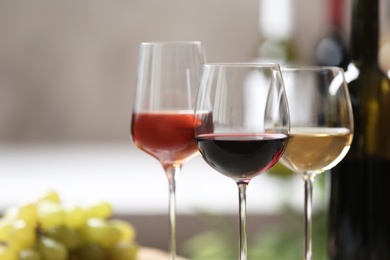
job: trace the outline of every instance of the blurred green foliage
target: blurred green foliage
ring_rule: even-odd
[[[291,208],[287,207],[279,214],[282,220],[270,223],[257,223],[263,226],[261,230],[253,235],[248,237],[248,260],[254,259],[275,260],[298,260],[303,259],[304,226],[303,211],[302,214],[294,212]],[[181,244],[180,253],[190,259],[197,260],[232,260],[238,258],[238,215],[237,221],[233,223],[225,216],[217,216],[203,212],[198,215],[203,221],[203,222],[210,227],[208,231],[198,234]],[[319,260],[323,260],[327,259],[327,226],[326,205],[320,205],[320,209],[316,211],[312,218],[313,254],[313,259]],[[315,186],[325,198],[326,186],[326,173],[316,177]],[[273,175],[277,178],[281,177],[288,181],[287,176],[292,176],[285,172],[281,176],[277,174]],[[248,230],[253,223],[248,224]]]
[[[254,236],[248,237],[248,259],[281,260],[299,260],[303,258],[303,220],[302,216],[296,215],[291,212],[285,214],[291,215],[288,221],[268,226],[265,231],[257,233]],[[198,234],[183,243],[180,249],[182,255],[194,260],[223,260],[237,259],[238,255],[238,226],[228,222],[228,220],[220,216],[202,216],[206,220],[211,227],[210,231]],[[313,259],[320,260],[326,260],[326,216],[323,212],[313,216]]]

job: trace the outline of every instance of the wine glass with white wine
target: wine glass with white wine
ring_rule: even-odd
[[[304,183],[304,260],[312,259],[312,197],[313,183],[315,176],[330,169],[339,163],[347,153],[353,138],[353,117],[350,99],[343,69],[336,67],[281,67],[290,110],[291,129],[288,143],[280,162],[289,169],[300,174]]]

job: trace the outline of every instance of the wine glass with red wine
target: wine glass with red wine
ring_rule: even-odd
[[[175,189],[183,163],[193,157],[198,153],[194,138],[194,108],[196,95],[205,58],[204,48],[201,42],[150,42],[140,44],[137,84],[131,123],[131,134],[134,144],[140,149],[158,160],[161,164],[166,174],[169,185],[169,212],[170,234],[169,252],[171,260],[176,258],[176,200]]]
[[[271,167],[277,162],[283,153],[287,142],[289,131],[289,111],[281,73],[279,65],[275,64],[236,63],[227,64],[222,63],[218,64],[205,64],[203,71],[195,108],[195,137],[198,148],[204,160],[213,168],[220,173],[234,180],[238,188],[239,198],[239,260],[247,260],[246,213],[246,189],[251,180]]]
[[[314,178],[319,174],[331,169],[341,161],[349,150],[353,136],[353,116],[349,94],[343,70],[337,67],[317,67],[281,67],[289,104],[291,123],[289,142],[280,161],[285,166],[295,172],[299,173],[303,180],[304,184],[304,260],[312,260],[312,194]]]

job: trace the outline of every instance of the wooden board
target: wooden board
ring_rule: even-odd
[[[141,247],[139,250],[137,260],[167,260],[168,258],[168,253],[161,250],[153,248],[145,247]],[[187,259],[178,256],[177,255],[176,260],[185,260]]]

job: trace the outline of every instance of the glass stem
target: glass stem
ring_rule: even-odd
[[[308,174],[304,176],[304,227],[304,260],[311,260],[312,258],[312,199],[313,185],[314,177],[313,177],[309,174]]]
[[[239,230],[239,260],[246,260],[247,258],[247,246],[246,219],[246,192],[247,184],[243,183],[238,183],[239,197],[239,215],[240,219]]]
[[[169,230],[170,234],[169,251],[169,259],[171,260],[175,260],[176,256],[176,182],[180,174],[181,169],[181,165],[179,166],[174,166],[170,165],[168,166],[164,166],[165,171],[168,179],[169,185]]]

